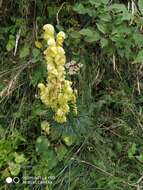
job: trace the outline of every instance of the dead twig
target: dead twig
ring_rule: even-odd
[[[71,160],[75,160],[80,163],[83,163],[89,166],[93,167],[102,172],[109,176],[114,176],[114,175],[97,166],[87,161],[74,158],[71,158]]]
[[[20,39],[21,30],[20,28],[16,36],[16,40],[15,44],[14,55],[15,56],[17,51],[19,39]]]
[[[66,2],[62,3],[62,4],[59,9],[56,15],[57,26],[58,25],[60,24],[59,18],[59,14],[63,7]]]
[[[16,85],[19,77],[21,73],[30,63],[29,61],[28,63],[19,68],[19,69],[15,75],[15,71],[13,74],[14,77],[12,77],[8,84],[0,93],[0,98],[2,98],[2,101],[1,99],[0,104],[4,99],[5,97],[10,96],[11,93],[17,88]]]

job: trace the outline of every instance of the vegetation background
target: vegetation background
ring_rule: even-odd
[[[139,190],[143,189],[143,75],[143,0],[69,0],[65,1],[59,0],[0,0],[0,55],[1,59],[0,66],[0,190],[29,190],[33,189],[38,190],[134,190]],[[42,41],[42,26],[48,23],[54,25],[57,32],[61,30],[65,32],[67,37],[65,41],[64,47],[66,51],[67,63],[73,60],[84,65],[78,74],[66,76],[73,81],[73,87],[78,88],[78,116],[69,115],[68,120],[65,124],[58,124],[52,120],[52,113],[41,103],[38,93],[37,84],[42,81],[44,82],[47,74],[43,54],[43,50],[39,49],[35,46],[35,41]],[[5,179],[9,176],[14,177],[18,176],[21,181],[17,184],[13,183],[6,184]],[[31,184],[23,183],[25,177],[37,177],[38,175],[42,178]],[[42,126],[46,124],[46,121],[50,121],[51,125],[48,131]],[[43,180],[47,180],[47,184],[39,184]]]

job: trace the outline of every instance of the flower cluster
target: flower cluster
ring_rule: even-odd
[[[71,86],[72,82],[68,80],[65,79],[65,73],[66,75],[65,69],[65,65],[66,61],[65,52],[63,48],[63,44],[65,37],[65,33],[61,31],[55,36],[55,31],[53,26],[49,24],[47,24],[43,26],[44,33],[43,37],[45,41],[46,40],[48,46],[44,53],[47,64],[47,69],[48,73],[47,80],[47,84],[40,83],[38,86],[40,89],[40,93],[41,101],[48,107],[52,109],[55,113],[54,117],[55,121],[59,122],[60,123],[66,122],[66,117],[70,110],[69,104],[71,104],[73,108],[73,110],[77,115],[76,98],[76,91],[73,90]]]
[[[75,62],[77,61],[72,60],[72,61],[65,64],[65,68],[67,69],[69,75],[74,75],[78,74],[79,71],[81,67],[82,67],[84,66],[80,63]]]

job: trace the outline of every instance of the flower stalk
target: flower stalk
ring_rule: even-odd
[[[47,24],[43,26],[44,33],[43,37],[45,41],[46,41],[48,46],[44,52],[45,57],[47,64],[47,74],[48,72],[47,80],[47,84],[39,83],[38,86],[40,89],[40,96],[41,100],[47,107],[52,109],[54,112],[54,120],[58,122],[58,123],[62,123],[67,121],[67,116],[70,111],[70,106],[69,106],[71,103],[74,113],[77,114],[76,97],[76,90],[73,90],[71,86],[72,82],[68,80],[67,81],[65,77],[66,73],[65,69],[66,59],[65,52],[63,48],[63,44],[65,37],[65,33],[61,31],[55,36],[55,31],[53,26],[49,24]]]

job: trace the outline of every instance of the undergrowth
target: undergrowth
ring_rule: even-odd
[[[0,185],[0,190],[29,190],[33,189],[50,190],[107,190],[139,190],[143,189],[142,179],[143,171],[143,144],[142,140],[143,134],[143,93],[142,72],[143,50],[143,32],[142,28],[143,24],[143,5],[142,0],[136,1],[81,0],[77,1],[71,0],[64,2],[60,0],[55,1],[29,0],[6,1],[2,1],[1,7],[0,50],[1,61],[0,66]],[[53,115],[52,111],[42,104],[37,86],[39,82],[45,82],[47,76],[46,65],[42,49],[37,48],[35,42],[42,42],[42,26],[47,23],[50,23],[55,26],[56,32],[63,31],[66,33],[64,48],[68,57],[67,62],[70,63],[74,61],[76,67],[79,62],[82,66],[77,73],[67,75],[67,79],[73,82],[73,88],[76,88],[78,92],[77,104],[78,110],[78,116],[70,113],[67,118],[67,122],[60,124],[53,120]],[[19,183],[14,183],[7,184],[5,180],[9,177],[13,178],[18,177]],[[45,128],[47,120],[51,127]]]

